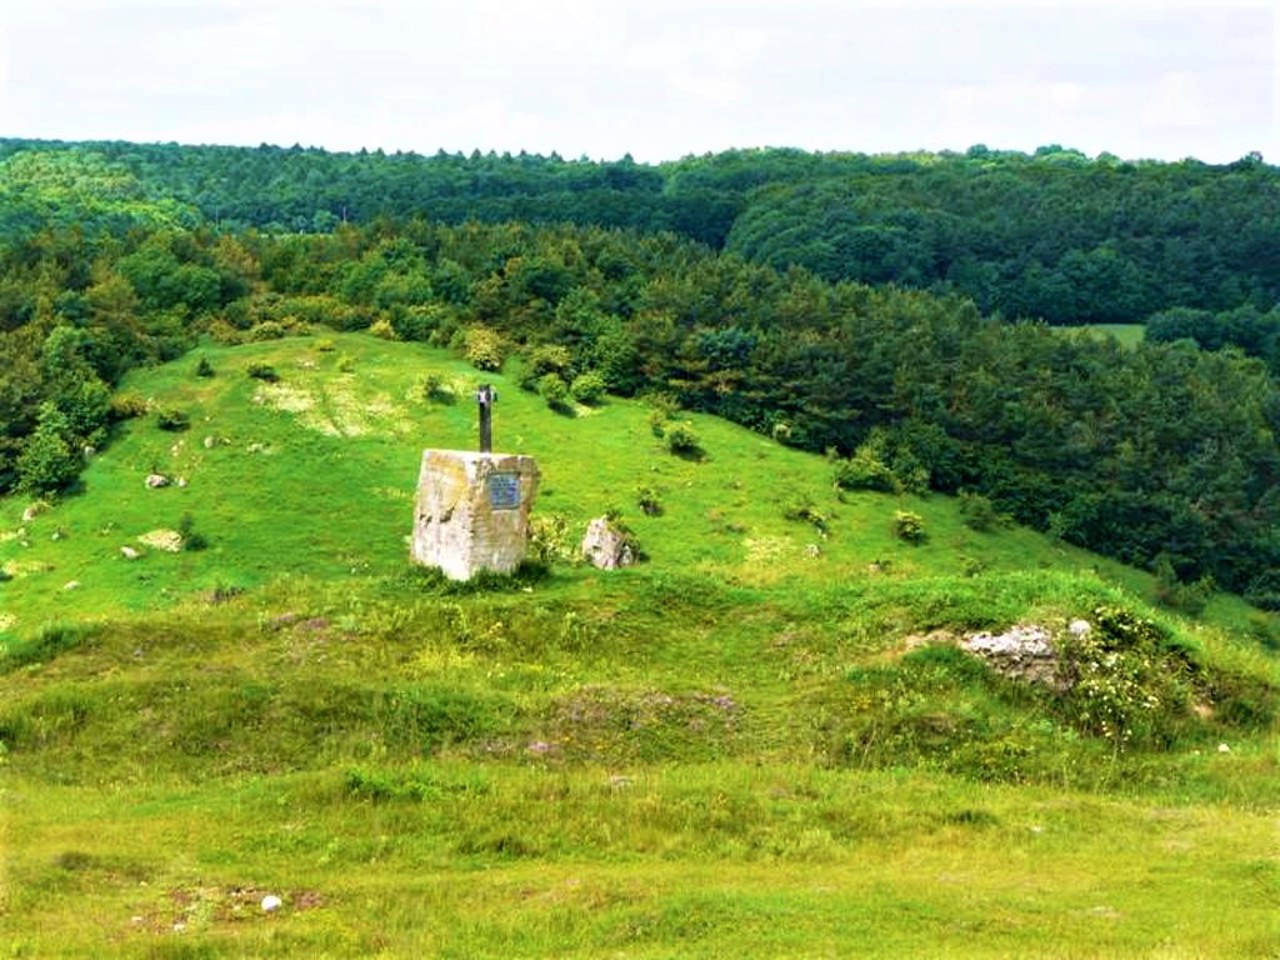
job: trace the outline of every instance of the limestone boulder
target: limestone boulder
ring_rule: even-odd
[[[610,570],[634,565],[638,559],[633,539],[627,531],[607,517],[603,516],[592,520],[589,524],[581,545],[582,556],[596,568]]]
[[[145,486],[149,489],[157,489],[169,486],[171,482],[170,478],[162,474],[156,473],[152,473],[147,476],[145,480]]]
[[[452,580],[470,580],[477,572],[513,573],[526,557],[529,533],[529,513],[537,491],[540,473],[532,456],[449,450],[424,450],[416,500],[411,556],[416,563],[441,569]]]

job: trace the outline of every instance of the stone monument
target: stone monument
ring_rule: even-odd
[[[514,571],[525,557],[528,542],[529,514],[537,489],[540,474],[533,456],[491,453],[492,407],[498,394],[486,384],[476,394],[480,415],[480,452],[428,449],[423,454],[415,504],[415,518],[411,549],[412,559],[419,564],[438,568],[453,580],[467,580],[483,569],[505,574]]]

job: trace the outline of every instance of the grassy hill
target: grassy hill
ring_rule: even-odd
[[[28,500],[0,502],[0,633],[1,912],[15,955],[210,956],[1272,956],[1280,946],[1280,866],[1275,828],[1280,779],[1274,620],[1218,595],[1194,623],[1152,610],[1150,577],[1014,527],[975,531],[952,499],[835,493],[830,464],[719,421],[690,417],[704,455],[675,457],[654,432],[649,408],[625,400],[559,414],[499,375],[495,448],[537,456],[544,481],[535,509],[549,550],[574,544],[589,518],[614,510],[635,530],[649,561],[611,575],[559,559],[547,575],[460,589],[408,567],[406,540],[421,448],[473,446],[477,373],[440,352],[353,335],[201,350],[216,375],[196,377],[196,358],[133,374],[122,390],[150,404],[86,470],[81,492],[24,521]],[[1069,695],[1002,678],[953,646],[964,633],[1034,621],[1059,631],[1078,616],[1147,638]],[[894,535],[898,510],[920,515],[928,538],[913,546]],[[187,430],[161,430],[157,413],[186,414]],[[205,549],[162,549],[180,531]],[[639,508],[639,489],[663,508],[652,517]],[[247,375],[254,364],[275,369],[275,383]],[[427,398],[427,374],[446,389]],[[150,490],[152,472],[175,482]],[[267,893],[285,906],[264,914]]]

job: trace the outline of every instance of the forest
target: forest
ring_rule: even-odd
[[[204,337],[226,344],[337,329],[452,347],[482,370],[518,364],[522,382],[552,400],[570,390],[649,396],[655,405],[714,413],[794,446],[830,454],[833,482],[845,488],[932,490],[983,498],[1018,521],[1139,566],[1163,568],[1181,583],[1232,589],[1264,608],[1280,608],[1280,401],[1276,341],[1280,326],[1280,174],[1255,155],[1229,165],[1130,163],[1050,146],[1030,155],[973,148],[964,154],[875,156],[744,150],[653,166],[533,156],[333,154],[313,149],[0,141],[0,490],[46,494],[74,490],[86,448],[108,444],[113,423],[138,413],[138,399],[112,392],[128,368],[180,358]],[[1133,348],[1074,325],[1144,321],[1147,339]]]

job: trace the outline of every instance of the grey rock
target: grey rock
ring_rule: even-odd
[[[1001,634],[981,633],[969,637],[962,641],[961,648],[985,660],[997,673],[1011,678],[1044,684],[1059,690],[1066,686],[1059,674],[1057,652],[1050,632],[1042,626],[1029,624],[1015,626]]]
[[[637,560],[631,538],[607,517],[598,517],[590,522],[581,545],[581,551],[584,558],[598,569],[610,570],[633,565]]]

